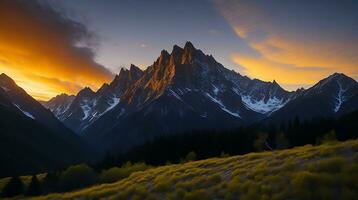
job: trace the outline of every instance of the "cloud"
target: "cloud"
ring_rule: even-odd
[[[317,80],[324,78],[324,74],[329,70],[323,67],[309,67],[307,66],[303,68],[295,65],[282,63],[273,61],[265,58],[260,58],[248,56],[235,55],[232,55],[232,60],[236,63],[238,63],[242,66],[244,66],[242,71],[246,74],[251,75],[256,78],[269,81],[275,80],[284,86],[287,85],[291,85],[285,89],[297,89],[292,87],[294,85],[298,87],[304,86],[311,85],[317,82]]]
[[[31,94],[36,94],[43,99],[48,99],[56,93],[76,93],[80,88],[88,85],[95,89],[105,82],[111,81],[113,74],[103,66],[94,61],[95,54],[93,48],[98,41],[95,35],[87,29],[84,25],[59,14],[45,1],[9,0],[11,1],[0,1],[0,71],[5,72],[12,77]]]
[[[147,48],[149,46],[147,44],[143,43],[139,45],[141,46],[139,47],[143,48]]]
[[[256,53],[255,55],[245,54],[238,55],[234,53],[231,57],[234,62],[244,68],[244,73],[252,77],[256,77],[266,80],[271,80],[275,79],[284,85],[290,85],[290,86],[302,84],[302,86],[312,85],[319,80],[334,72],[342,72],[355,78],[358,79],[358,36],[351,35],[356,23],[346,7],[338,6],[328,1],[325,5],[321,3],[307,4],[303,1],[297,4],[289,1],[267,4],[253,0],[251,1],[218,0],[214,2],[218,9],[238,36],[248,44]],[[338,15],[340,9],[348,11],[347,15]],[[321,10],[326,8],[326,12]]]

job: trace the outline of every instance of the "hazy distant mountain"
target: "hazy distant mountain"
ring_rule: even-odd
[[[297,116],[303,119],[317,117],[332,117],[353,111],[358,108],[357,93],[357,82],[342,74],[335,74],[323,80],[308,90],[301,89],[294,92],[289,92],[281,88],[277,81],[269,82],[249,78],[226,68],[215,60],[211,55],[206,55],[195,47],[188,41],[183,48],[175,45],[170,53],[164,50],[153,64],[143,71],[132,65],[130,70],[122,70],[109,85],[105,84],[96,92],[86,88],[79,92],[70,105],[66,104],[69,100],[61,106],[48,107],[71,129],[91,140],[96,142],[97,146],[112,148],[127,148],[133,145],[138,144],[164,133],[172,133],[196,129],[216,128],[216,129],[236,127],[253,123],[261,120],[275,122],[291,119]],[[55,112],[58,107],[67,109],[59,115]]]
[[[13,80],[4,74],[0,74],[0,79],[0,170],[0,176],[32,173],[62,167],[71,163],[89,160],[88,149],[82,140],[55,118],[53,114],[30,96],[21,88],[17,86]]]

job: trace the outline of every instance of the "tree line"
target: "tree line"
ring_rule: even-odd
[[[354,139],[358,137],[358,112],[354,112],[338,118],[317,118],[309,120],[301,120],[297,117],[278,124],[269,124],[261,123],[229,130],[193,130],[188,132],[175,134],[165,134],[150,141],[142,145],[136,147],[126,152],[115,154],[108,153],[106,157],[100,162],[93,167],[100,169],[122,164],[128,161],[135,162],[144,162],[151,165],[162,165],[168,163],[179,163],[190,152],[195,152],[198,159],[202,159],[227,155],[238,155],[258,151],[266,150],[283,149],[310,144],[314,145],[328,139],[336,139],[342,141],[349,139]]]

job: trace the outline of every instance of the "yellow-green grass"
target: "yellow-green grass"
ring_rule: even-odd
[[[316,200],[321,199],[357,199],[358,195],[358,139],[344,142],[332,142],[317,146],[308,145],[287,150],[249,154],[224,158],[214,158],[180,164],[164,166],[133,173],[129,177],[114,183],[98,185],[77,191],[61,194],[50,194],[46,196],[36,197],[32,199],[184,199],[188,200],[195,199],[240,199],[244,200],[257,199],[270,199],[274,200],[287,199],[303,200],[310,199]]]

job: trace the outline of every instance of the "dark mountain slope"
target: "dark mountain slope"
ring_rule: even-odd
[[[3,74],[1,75],[0,100],[0,168],[0,176],[19,174],[25,174],[49,170],[65,166],[77,162],[82,162],[91,160],[97,158],[97,154],[93,153],[85,142],[64,126],[54,117],[50,111],[44,108],[13,82],[10,78]],[[4,80],[8,83],[13,84],[4,86]],[[47,121],[42,117],[48,117]]]
[[[67,128],[56,118],[52,112],[44,107],[37,101],[34,98],[27,94],[25,90],[18,86],[16,84],[12,79],[5,74],[0,74],[0,86],[3,91],[3,93],[11,104],[16,107],[25,115],[30,118],[59,133],[65,135],[72,135],[72,131]]]

